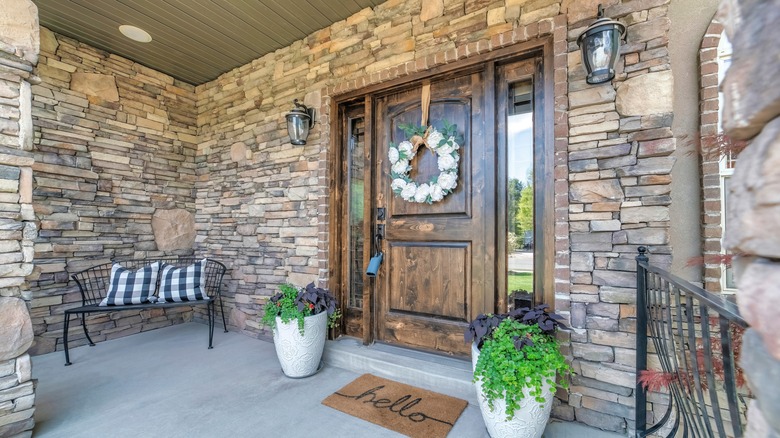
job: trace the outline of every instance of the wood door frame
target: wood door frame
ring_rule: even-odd
[[[546,303],[554,308],[555,302],[555,238],[554,171],[555,149],[554,124],[554,67],[553,36],[531,40],[412,74],[332,96],[329,113],[336,116],[330,119],[329,147],[326,154],[328,162],[328,182],[330,219],[328,226],[328,288],[339,300],[342,311],[346,308],[348,300],[345,270],[347,266],[343,249],[346,239],[341,221],[332,219],[344,217],[343,181],[344,173],[341,163],[346,159],[341,139],[343,132],[341,125],[340,110],[346,104],[363,102],[365,106],[366,158],[373,177],[376,170],[371,163],[374,154],[375,140],[369,133],[373,132],[374,101],[377,96],[417,86],[425,80],[437,79],[479,68],[485,63],[492,73],[486,76],[486,101],[489,97],[494,104],[486,106],[485,124],[495,124],[495,63],[511,62],[540,56],[542,68],[539,72],[542,83],[541,92],[545,98],[539,99],[539,123],[534,125],[542,128],[535,136],[535,142],[541,138],[540,147],[543,151],[539,158],[543,161],[540,191],[534,202],[536,211],[543,211],[542,230],[535,234],[540,235],[539,255],[534,262],[534,269]],[[364,276],[363,307],[363,344],[370,344],[374,339],[376,320],[371,311],[377,298],[372,281]],[[372,235],[375,224],[373,204],[364,208],[368,213],[364,227],[367,235]],[[496,153],[495,136],[486,138],[486,147]],[[494,297],[495,306],[505,305],[507,297]],[[343,324],[334,330],[333,335],[337,337],[344,332]],[[366,193],[373,193],[373,182],[367,182]],[[495,291],[494,278],[490,280]]]

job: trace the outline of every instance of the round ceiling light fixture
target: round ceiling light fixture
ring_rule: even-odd
[[[120,25],[119,30],[122,34],[128,38],[138,42],[147,43],[152,41],[151,35],[146,31],[138,27],[130,25]]]

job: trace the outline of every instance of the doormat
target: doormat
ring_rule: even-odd
[[[414,438],[445,438],[467,405],[467,401],[385,379],[369,374],[364,374],[323,400],[323,404],[351,415]]]

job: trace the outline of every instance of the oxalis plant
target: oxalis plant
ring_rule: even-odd
[[[566,329],[562,317],[549,311],[549,306],[543,304],[530,308],[520,308],[506,314],[495,315],[491,314],[479,315],[469,326],[465,334],[465,342],[475,342],[480,353],[474,372],[474,382],[481,380],[482,390],[490,408],[494,409],[495,400],[504,399],[506,403],[506,411],[507,419],[511,419],[525,397],[524,390],[539,403],[544,403],[546,398],[553,396],[556,386],[556,375],[562,375],[560,385],[568,389],[568,382],[566,378],[572,370],[561,352],[555,334],[558,328]],[[544,394],[544,383],[550,384],[550,393]]]
[[[288,323],[296,319],[300,334],[304,335],[304,318],[324,312],[328,313],[328,327],[334,327],[341,314],[337,307],[336,299],[328,290],[316,287],[313,282],[303,288],[299,288],[291,284],[281,284],[279,292],[270,298],[264,309],[262,323],[272,329],[276,329],[276,316],[280,317],[282,323]]]

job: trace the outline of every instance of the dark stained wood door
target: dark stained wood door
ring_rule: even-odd
[[[421,124],[421,86],[378,97],[376,101],[375,122],[376,155],[375,206],[386,209],[386,219],[375,223],[386,226],[383,244],[384,262],[376,282],[375,320],[376,340],[389,343],[465,356],[470,351],[463,339],[463,332],[470,320],[478,313],[495,307],[494,287],[495,193],[495,170],[492,134],[486,135],[484,70],[432,82],[429,123],[441,129],[445,121],[456,125],[462,139],[457,189],[441,201],[431,204],[406,202],[391,191],[390,164],[387,155],[389,145],[407,140],[400,124]],[[427,148],[421,148],[412,162],[411,178],[419,183],[426,182],[439,173],[436,156]]]

